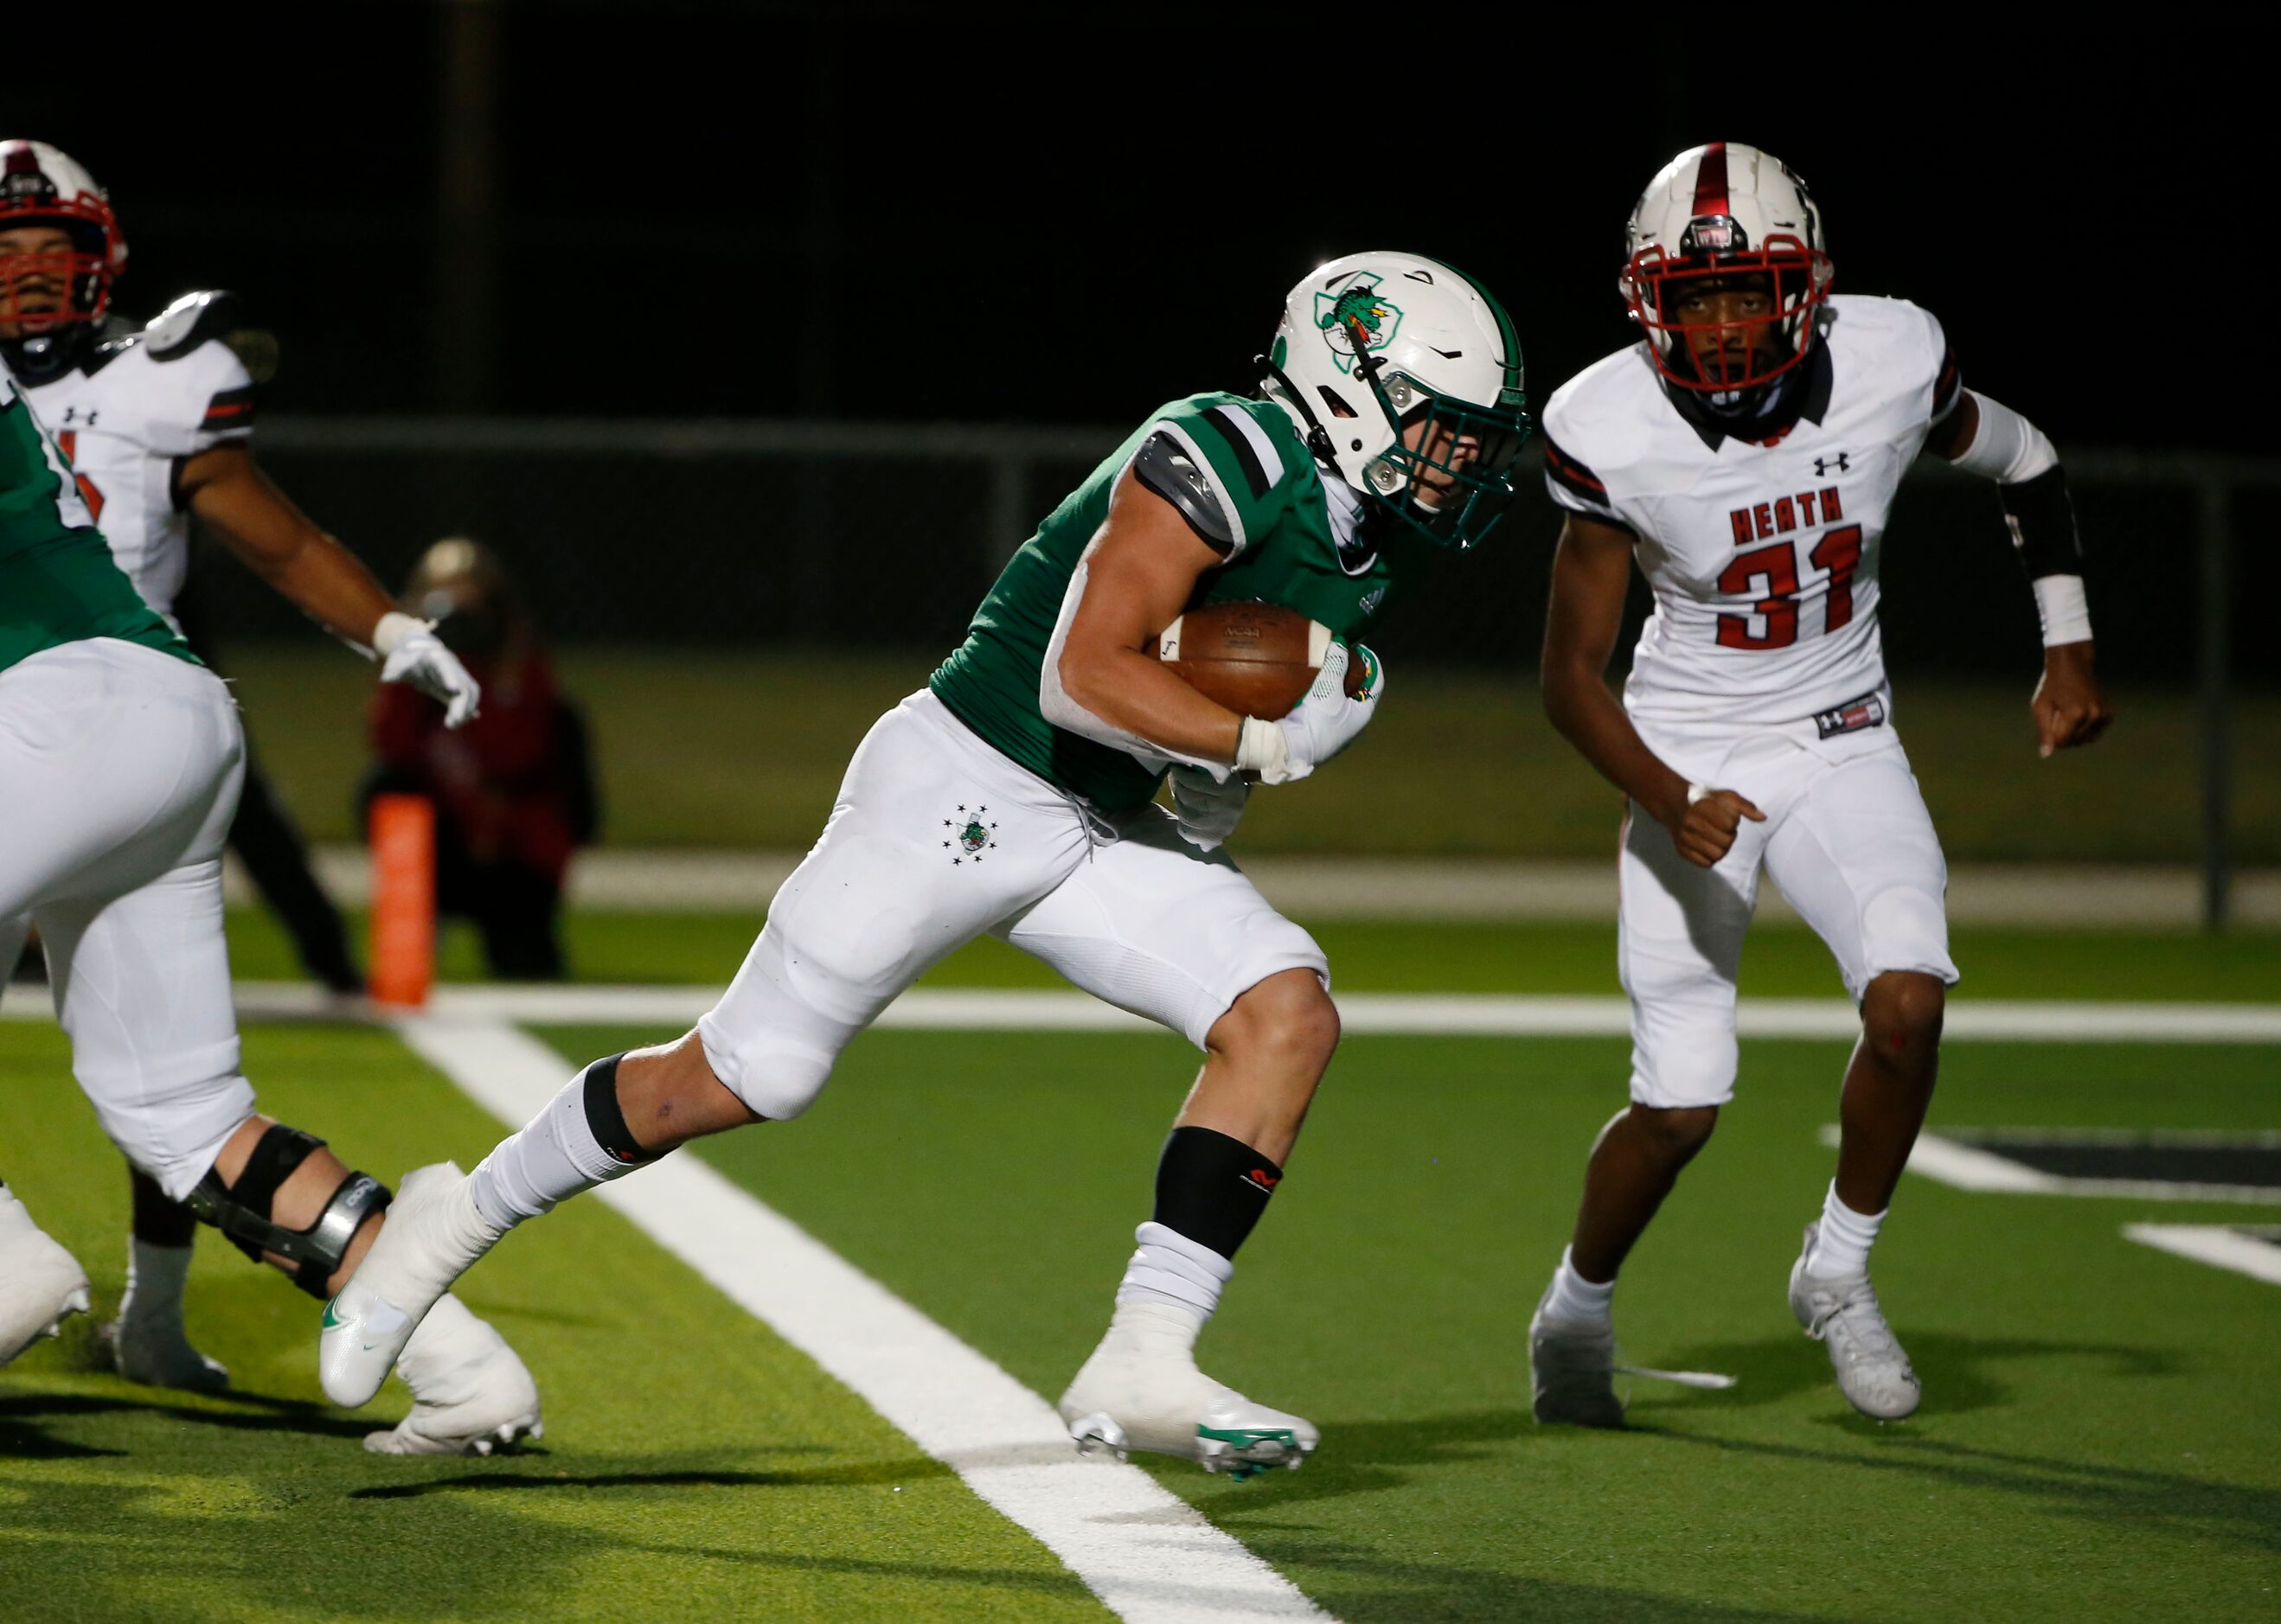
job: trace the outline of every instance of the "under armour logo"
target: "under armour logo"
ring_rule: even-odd
[[[1841,451],[1829,458],[1818,457],[1813,460],[1817,476],[1826,476],[1833,468],[1838,472],[1845,472],[1850,470],[1850,453]]]

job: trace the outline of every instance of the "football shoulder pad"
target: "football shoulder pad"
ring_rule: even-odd
[[[153,361],[174,361],[191,353],[210,341],[227,341],[230,335],[246,327],[244,302],[238,296],[226,290],[204,290],[182,295],[146,324],[141,338]]]

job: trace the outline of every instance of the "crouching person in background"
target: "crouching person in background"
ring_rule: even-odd
[[[436,808],[436,904],[438,917],[468,919],[479,931],[489,973],[505,980],[561,979],[567,970],[558,927],[561,898],[572,854],[597,835],[598,804],[585,725],[579,710],[559,692],[546,651],[520,594],[491,550],[471,540],[450,537],[428,549],[414,571],[403,598],[407,611],[428,621],[483,685],[484,708],[462,728],[446,729],[442,707],[415,693],[383,689],[369,708],[375,761],[360,790],[360,822],[376,794],[406,793],[426,797]]]

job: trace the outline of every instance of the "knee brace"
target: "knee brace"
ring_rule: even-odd
[[[216,1170],[209,1169],[186,1202],[199,1220],[215,1228],[258,1263],[272,1253],[295,1264],[292,1277],[300,1289],[321,1299],[328,1296],[328,1281],[342,1263],[351,1242],[367,1215],[384,1210],[392,1198],[390,1190],[367,1174],[350,1171],[334,1191],[315,1221],[301,1231],[285,1228],[271,1220],[271,1207],[278,1189],[325,1141],[282,1124],[273,1124],[259,1141],[235,1184],[226,1185]]]

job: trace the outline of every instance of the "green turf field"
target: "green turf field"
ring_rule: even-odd
[[[2124,1241],[2125,1222],[2269,1222],[2274,1208],[1975,1194],[1911,1177],[1877,1253],[1880,1287],[1927,1384],[1921,1414],[1888,1428],[1852,1419],[1783,1305],[1783,1277],[1821,1189],[1842,1044],[1750,1043],[1741,1097],[1626,1274],[1619,1324],[1635,1360],[1739,1374],[1724,1394],[1635,1382],[1629,1435],[1537,1429],[1527,1416],[1525,1322],[1571,1216],[1583,1148],[1622,1092],[1621,1040],[1354,1037],[1343,1049],[1284,1186],[1204,1345],[1215,1374],[1319,1420],[1326,1443],[1304,1470],[1238,1487],[1166,1465],[1156,1474],[1340,1618],[1374,1620],[1555,1619],[2272,1619],[2281,1605],[2281,1289]],[[466,1296],[520,1347],[546,1390],[548,1437],[519,1458],[467,1463],[370,1459],[354,1446],[368,1422],[315,1402],[313,1305],[209,1239],[192,1283],[191,1328],[247,1395],[227,1401],[153,1394],[91,1371],[83,1328],[0,1372],[0,1615],[12,1619],[1102,1618],[1106,1612],[1039,1543],[610,1209],[585,1199],[522,1231],[468,1280]],[[1169,1036],[881,1031],[861,1039],[808,1118],[706,1143],[704,1158],[1049,1398],[1095,1337],[1194,1053]],[[1951,1044],[1932,1126],[2273,1128],[2281,1116],[2281,1050],[2243,1046]],[[499,1130],[383,1031],[274,1026],[249,1032],[248,1065],[268,1104],[387,1176],[439,1156],[479,1157]],[[0,1023],[0,1087],[14,1109],[0,1173],[90,1267],[102,1309],[119,1294],[126,1189],[48,1027]],[[2274,944],[1984,932],[1959,940],[1970,989],[1992,997],[2271,997]],[[1605,933],[1571,927],[1402,927],[1325,929],[1347,988],[1607,991]],[[1754,938],[1753,991],[1830,991],[1810,939]],[[580,946],[606,966],[656,955],[686,922],[625,931],[584,924]],[[571,1066],[655,1032],[545,1031]],[[996,983],[1027,974],[1017,956],[974,954],[951,973]],[[370,1414],[392,1421],[406,1400],[391,1388]]]
[[[922,682],[940,651],[864,658],[833,652],[746,655],[571,649],[560,658],[565,686],[590,708],[603,782],[607,840],[622,845],[806,848],[820,828],[849,755],[873,718]],[[1613,850],[1617,798],[1544,724],[1533,681],[1424,670],[1393,673],[1386,710],[1338,766],[1296,789],[1256,797],[1243,827],[1244,850],[1603,858]],[[1900,683],[1896,715],[1952,861],[2192,862],[2199,852],[2197,737],[2190,696],[2123,689],[2115,696],[2122,719],[2098,748],[2040,762],[2035,755],[2025,680],[2016,689]],[[254,742],[287,799],[315,839],[347,839],[352,790],[367,758],[360,720],[372,672],[330,644],[314,641],[227,651]],[[2281,864],[2281,696],[2243,694],[2234,713],[2236,860],[2246,865]]]
[[[2281,991],[2281,932],[2240,932],[2225,937],[2130,932],[1960,927],[1952,930],[1952,953],[1966,977],[1957,997],[2267,1001]],[[1614,923],[1371,921],[1313,922],[1340,987],[1410,992],[1451,991],[1616,994]],[[574,978],[598,982],[726,985],[762,925],[762,916],[586,914],[567,919],[566,939]],[[1754,929],[1742,963],[1745,995],[1780,997],[1836,996],[1843,990],[1827,948],[1802,925]],[[986,937],[957,952],[927,977],[928,985],[1055,986],[1059,980],[1039,962]],[[270,916],[251,909],[231,912],[229,925],[234,972],[244,980],[294,980],[302,975],[290,943]],[[452,924],[443,932],[437,973],[445,981],[483,980],[479,946],[469,927]],[[352,939],[360,951],[367,936],[361,915],[351,914]]]

